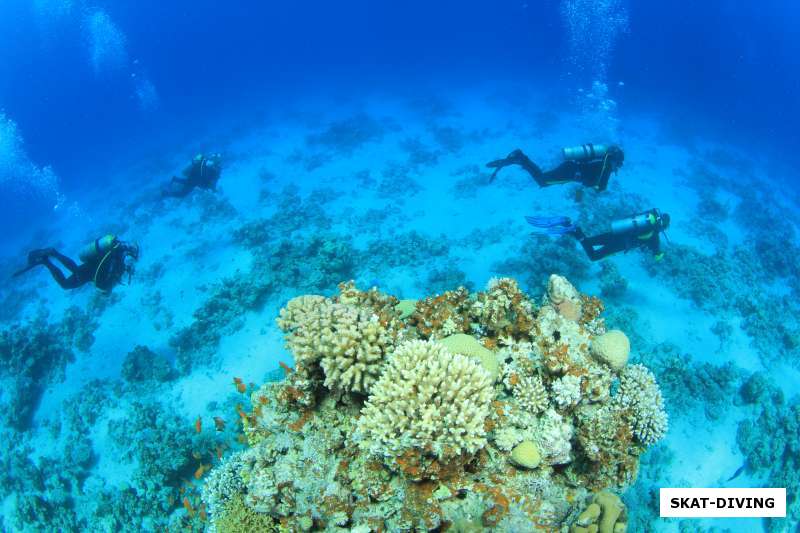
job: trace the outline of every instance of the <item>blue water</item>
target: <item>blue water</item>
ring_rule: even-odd
[[[414,300],[462,285],[479,292],[493,276],[514,276],[537,306],[550,273],[567,276],[581,292],[605,299],[608,326],[625,330],[633,343],[632,357],[654,370],[664,394],[672,426],[664,441],[644,453],[637,483],[615,488],[629,507],[629,531],[727,528],[737,531],[788,531],[797,527],[800,468],[796,462],[796,391],[800,353],[798,245],[800,113],[800,5],[786,1],[630,2],[619,0],[344,2],[92,2],[81,0],[5,0],[0,7],[0,251],[3,402],[7,437],[20,444],[0,457],[3,530],[149,530],[191,522],[181,501],[198,462],[191,452],[237,448],[234,375],[260,386],[281,361],[292,361],[273,319],[287,300],[300,294],[334,295],[337,283],[351,279]],[[653,264],[637,251],[589,264],[573,241],[530,237],[524,215],[566,215],[598,232],[612,220],[653,206],[672,213],[667,260]],[[42,267],[12,279],[31,249],[54,246],[73,258],[87,241],[111,231],[140,245],[141,255],[131,283],[105,298],[88,286],[68,292],[58,288]],[[789,520],[660,520],[653,490],[682,483],[686,486],[787,486]],[[579,193],[576,184],[539,189],[518,169],[504,170],[490,187],[484,164],[519,147],[545,168],[558,164],[560,146],[590,142],[618,142],[625,150],[625,163],[605,193]],[[158,190],[200,152],[222,151],[223,171],[216,192],[195,191],[183,199],[161,199]],[[207,433],[220,412],[234,416],[220,434],[192,433],[194,420],[201,416]],[[159,439],[121,451],[126,417],[140,443],[158,427]],[[704,427],[704,451],[684,443],[696,426]],[[124,514],[129,488],[148,503]],[[223,297],[223,279],[244,285]],[[157,377],[131,367],[169,368]],[[174,456],[158,461],[159,447],[171,448]],[[730,485],[726,481],[742,465],[748,466]],[[202,473],[190,486],[200,494]],[[141,488],[164,485],[155,496]],[[39,335],[26,345],[19,336]],[[193,515],[192,528],[206,526]]]

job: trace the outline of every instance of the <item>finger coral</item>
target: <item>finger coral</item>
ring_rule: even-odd
[[[478,364],[467,357],[449,352],[444,345],[423,341],[410,341],[398,347],[364,407],[358,425],[358,433],[362,436],[361,447],[379,456],[400,457],[408,450],[429,451],[439,459],[450,459],[460,455],[474,453],[486,444],[484,422],[488,415],[493,393],[490,376]]]
[[[646,445],[651,445],[659,441],[666,434],[668,423],[668,417],[663,405],[661,391],[652,373],[643,365],[631,365],[624,370],[620,377],[620,387],[615,400],[622,410],[626,410],[630,413],[627,419],[634,434],[640,442]]]
[[[281,312],[278,325],[287,332],[286,340],[287,348],[291,350],[298,364],[308,369],[318,365],[324,372],[324,385],[330,389],[351,392],[367,393],[378,377],[386,355],[393,349],[398,332],[388,320],[383,320],[369,307],[362,307],[348,303],[338,303],[324,298],[312,296],[291,300]]]

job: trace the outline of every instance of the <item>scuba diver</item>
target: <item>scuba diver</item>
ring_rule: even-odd
[[[655,208],[641,213],[612,222],[610,231],[591,237],[587,237],[580,228],[574,225],[568,217],[526,217],[527,222],[539,229],[535,232],[556,235],[572,235],[580,242],[590,260],[597,261],[619,252],[626,252],[635,248],[648,248],[653,254],[657,261],[663,259],[663,253],[661,249],[660,234],[668,228],[670,223],[670,215]]]
[[[521,166],[537,183],[541,187],[572,182],[577,182],[586,187],[592,187],[599,191],[605,191],[612,172],[616,172],[623,165],[624,155],[622,149],[615,145],[593,144],[589,143],[577,146],[562,148],[564,162],[552,170],[543,171],[519,149],[514,150],[505,158],[489,162],[486,166],[495,169],[489,181],[493,181],[499,171],[506,166],[515,165]]]
[[[173,176],[169,182],[162,191],[162,197],[170,196],[173,197],[185,197],[196,187],[215,191],[222,170],[221,161],[221,154],[217,153],[207,155],[200,153],[195,156],[191,162],[183,171],[183,178]]]
[[[28,255],[28,265],[12,275],[16,277],[40,265],[46,267],[57,283],[64,289],[75,289],[92,281],[97,288],[106,293],[110,293],[115,286],[122,282],[123,275],[128,273],[128,284],[134,272],[134,263],[139,259],[139,248],[137,244],[123,242],[113,235],[108,234],[86,245],[79,254],[81,264],[77,264],[70,258],[51,248],[33,250]],[[55,259],[69,271],[70,275],[66,277],[62,270],[52,262],[51,258]]]

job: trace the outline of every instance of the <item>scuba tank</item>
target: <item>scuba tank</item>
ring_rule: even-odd
[[[563,156],[566,161],[582,161],[599,158],[605,156],[608,152],[608,146],[604,144],[596,144],[589,143],[570,147],[564,147],[562,150]]]
[[[614,221],[611,224],[611,233],[615,235],[619,235],[631,233],[637,233],[641,231],[651,231],[656,228],[658,220],[657,213],[652,210],[647,212],[638,214],[627,218]]]
[[[116,236],[112,234],[108,234],[95,240],[88,244],[80,251],[79,258],[84,263],[88,263],[98,258],[109,251],[116,244],[117,240]]]

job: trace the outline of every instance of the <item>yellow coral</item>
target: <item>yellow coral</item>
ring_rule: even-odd
[[[611,367],[613,369],[618,371],[625,367],[630,353],[630,343],[625,333],[619,330],[611,330],[597,337],[592,342],[592,353],[595,358]]]
[[[399,301],[395,308],[395,309],[399,314],[401,320],[407,318],[413,314],[416,308],[416,300],[412,299],[404,299]]]
[[[483,346],[478,340],[471,336],[463,333],[458,333],[437,341],[453,353],[475,358],[479,360],[482,366],[489,374],[495,381],[499,372],[499,367],[495,353]]]
[[[248,533],[256,531],[263,532],[277,532],[278,530],[271,517],[265,514],[259,513],[246,505],[242,496],[237,494],[227,502],[220,516],[214,520],[214,525],[218,533]]]

